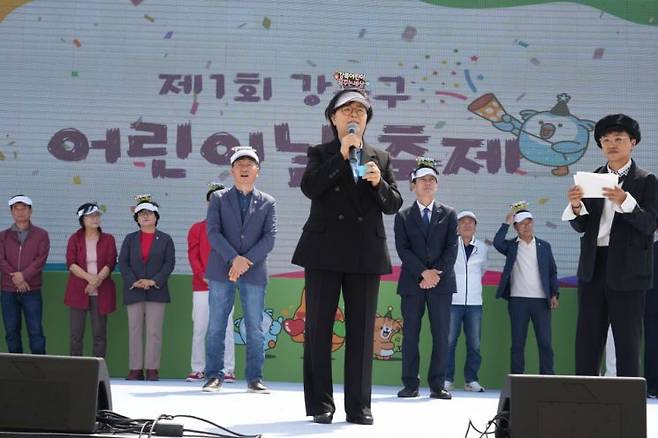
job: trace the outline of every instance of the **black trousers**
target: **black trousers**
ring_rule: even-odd
[[[345,411],[349,416],[371,415],[372,364],[374,327],[380,279],[380,275],[364,274],[352,274],[330,271],[305,269],[305,296],[306,308],[304,350],[304,389],[306,412],[309,416],[334,411],[331,360],[332,335],[335,316],[341,289],[343,293],[345,322],[345,350],[344,377]]]
[[[420,294],[401,295],[401,310],[404,321],[402,347],[402,382],[405,387],[418,389],[420,381],[419,376],[419,339],[422,318],[427,307],[432,337],[432,349],[427,379],[431,390],[437,392],[444,388],[444,384],[448,362],[448,339],[450,324],[450,313],[452,301],[452,294],[435,294],[424,292]]]
[[[647,389],[654,394],[658,393],[658,290],[654,289],[649,289],[646,294],[646,305],[644,322],[645,336],[644,363],[644,375],[647,381]],[[654,272],[654,275],[658,275],[658,272]]]
[[[612,326],[613,335],[615,343],[617,370],[617,376],[635,377],[640,375],[640,354],[645,302],[645,291],[641,290],[625,291],[613,290],[606,285],[606,267],[608,247],[598,247],[594,273],[591,282],[578,281],[578,310],[575,352],[575,371],[577,375],[598,375],[607,335],[608,323]]]

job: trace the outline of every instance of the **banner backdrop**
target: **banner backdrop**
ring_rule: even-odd
[[[634,154],[639,164],[657,172],[658,88],[655,75],[658,68],[658,7],[654,1],[614,2],[482,1],[277,1],[154,0],[8,1],[0,11],[0,199],[22,192],[35,200],[33,220],[52,234],[51,269],[63,266],[67,237],[77,228],[76,207],[96,199],[106,212],[103,226],[120,240],[135,227],[129,208],[135,194],[150,193],[161,206],[160,229],[173,235],[177,250],[176,272],[188,273],[185,236],[190,225],[204,216],[206,186],[211,180],[230,184],[228,158],[233,145],[252,145],[263,155],[263,166],[257,186],[277,198],[279,226],[276,246],[270,258],[271,275],[299,272],[289,261],[310,205],[299,189],[308,147],[332,136],[322,111],[337,88],[333,76],[336,71],[366,74],[375,114],[364,137],[390,152],[406,206],[414,199],[406,181],[417,155],[431,156],[440,162],[439,200],[456,208],[476,211],[480,237],[491,240],[510,203],[527,199],[536,218],[536,234],[552,243],[561,278],[575,274],[579,237],[559,220],[575,170],[591,170],[603,162],[592,136],[593,123],[607,113],[625,112],[639,120],[644,138]],[[393,264],[399,264],[393,245],[391,216],[386,221]],[[489,269],[501,270],[503,258],[494,253]]]

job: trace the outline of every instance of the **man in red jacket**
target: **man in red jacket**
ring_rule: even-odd
[[[193,273],[193,308],[192,312],[193,328],[191,363],[191,371],[186,378],[188,382],[205,380],[205,341],[209,318],[208,292],[209,288],[205,275],[208,258],[210,251],[210,245],[207,238],[206,219],[192,225],[188,233],[188,257]],[[225,339],[225,353],[224,357],[225,369],[224,382],[231,383],[235,381],[234,366],[234,343],[233,310],[231,310],[228,321]],[[206,195],[207,202],[213,192],[225,189],[222,184],[212,183]]]
[[[50,246],[48,232],[32,224],[30,220],[32,212],[32,199],[23,195],[16,195],[9,199],[8,203],[14,222],[10,228],[0,232],[0,262],[1,284],[0,301],[8,349],[10,353],[23,353],[21,333],[21,312],[24,316],[29,336],[30,351],[34,354],[45,354],[45,339],[42,326],[42,298],[41,294],[42,274],[48,255]]]

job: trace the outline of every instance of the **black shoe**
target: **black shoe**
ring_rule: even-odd
[[[314,423],[325,424],[332,424],[333,414],[332,412],[324,412],[324,413],[313,415],[313,421]]]
[[[397,393],[397,397],[402,398],[408,398],[417,397],[419,396],[419,392],[417,388],[405,387]]]
[[[444,389],[442,389],[438,391],[431,390],[429,397],[432,398],[438,399],[449,400],[453,397],[452,396],[450,392]]]
[[[363,425],[372,425],[374,422],[372,415],[364,414],[356,416],[347,415],[346,417],[346,421],[350,423],[358,424]]]

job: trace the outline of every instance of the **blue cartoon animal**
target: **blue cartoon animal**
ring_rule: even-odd
[[[492,122],[493,126],[502,131],[514,133],[518,138],[520,153],[527,160],[540,165],[552,167],[551,173],[556,176],[564,176],[569,174],[569,166],[580,160],[584,155],[587,149],[591,132],[595,125],[594,121],[581,119],[571,114],[566,104],[571,100],[569,95],[562,93],[557,96],[557,102],[553,108],[548,111],[526,110],[519,111],[523,121],[517,119],[506,112],[493,94],[487,94],[480,97],[471,103],[468,108],[472,112]]]
[[[265,309],[263,312],[262,326],[264,334],[264,351],[267,351],[276,347],[278,337],[282,330],[282,323],[284,319],[281,315],[276,320],[273,316],[273,309]],[[239,318],[235,320],[234,325],[236,330],[235,335],[235,344],[240,345],[246,345],[247,334],[246,325],[244,318]]]

